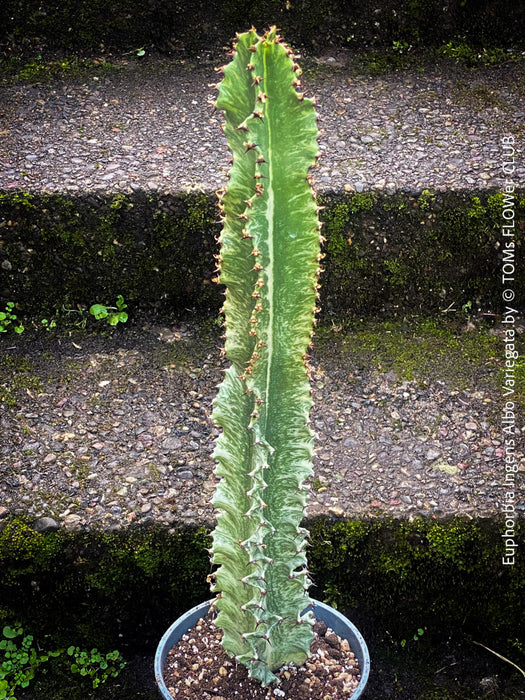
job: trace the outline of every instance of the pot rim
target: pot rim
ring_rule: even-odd
[[[190,630],[200,617],[205,615],[215,599],[211,599],[195,606],[175,620],[162,637],[157,648],[154,661],[155,679],[160,692],[165,700],[173,700],[165,684],[163,674],[166,657],[170,649],[183,634]],[[315,612],[316,608],[326,612],[334,618],[329,625],[336,633],[345,638],[344,630],[351,636],[349,640],[352,650],[358,657],[361,671],[361,679],[357,688],[349,700],[357,700],[363,693],[368,680],[370,668],[370,659],[367,645],[361,634],[352,622],[338,611],[326,604],[316,600],[312,600],[312,605],[304,611],[311,609]],[[176,635],[184,625],[184,628],[177,638]]]

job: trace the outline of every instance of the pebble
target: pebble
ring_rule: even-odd
[[[174,452],[180,450],[182,447],[182,442],[179,438],[175,437],[168,437],[163,441],[161,449],[165,452]]]
[[[36,520],[33,527],[38,532],[44,533],[54,531],[59,529],[59,525],[53,518],[49,517],[41,517]]]
[[[67,514],[64,519],[64,524],[67,529],[75,529],[81,523],[82,519],[81,515],[75,514]]]
[[[179,479],[180,478],[184,480],[189,480],[193,479],[194,475],[192,471],[190,470],[182,470],[178,472]]]

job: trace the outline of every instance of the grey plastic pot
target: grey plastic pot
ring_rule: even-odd
[[[354,700],[360,698],[366,686],[369,674],[370,664],[369,652],[363,637],[354,625],[340,613],[322,602],[314,601],[314,612],[317,620],[322,621],[342,638],[347,640],[351,648],[359,661],[361,672],[361,680],[358,687],[351,697]],[[212,601],[208,601],[192,608],[176,620],[169,628],[163,636],[157,648],[154,664],[155,676],[158,687],[162,697],[166,700],[173,700],[164,682],[163,671],[166,659],[170,650],[182,636],[194,626],[198,620],[207,614]]]

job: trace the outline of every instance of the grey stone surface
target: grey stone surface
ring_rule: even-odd
[[[229,154],[220,127],[221,117],[210,104],[216,97],[214,65],[224,62],[223,55],[212,62],[193,63],[166,59],[142,62],[114,59],[123,70],[104,77],[91,76],[80,82],[64,81],[47,85],[0,86],[2,126],[0,130],[0,190],[22,190],[34,192],[71,192],[102,191],[130,193],[137,190],[176,192],[195,189],[214,191],[224,183]],[[502,136],[519,136],[523,127],[523,103],[525,95],[522,63],[469,69],[448,63],[373,77],[357,73],[353,54],[341,51],[334,66],[321,57],[305,56],[303,80],[307,93],[317,98],[321,130],[319,169],[314,173],[317,190],[365,191],[371,189],[387,192],[456,189],[483,189],[502,186]],[[524,181],[524,158],[516,160],[515,181]]]
[[[14,392],[15,406],[0,405],[0,517],[24,515],[34,519],[36,530],[91,527],[117,528],[150,518],[157,523],[213,523],[214,514],[210,501],[215,485],[212,454],[217,431],[210,418],[214,398],[226,364],[220,353],[220,344],[200,346],[198,327],[185,326],[170,329],[177,340],[166,343],[167,331],[147,324],[142,331],[128,327],[113,337],[105,335],[76,338],[46,336],[33,343],[30,338],[0,339],[0,350],[17,354],[39,379],[41,390]],[[321,353],[312,355],[311,375],[314,404],[311,423],[317,438],[308,514],[341,516],[444,517],[452,515],[490,517],[500,514],[505,455],[498,410],[501,392],[496,380],[483,368],[472,368],[473,378],[468,387],[459,389],[443,377],[403,379],[394,372],[360,368],[360,361],[325,343]],[[525,473],[525,457],[519,424],[515,432],[518,479]],[[175,354],[186,358],[180,363],[169,358],[176,342]],[[9,385],[9,375],[0,374],[0,385]],[[50,454],[57,456],[55,461],[44,460]]]

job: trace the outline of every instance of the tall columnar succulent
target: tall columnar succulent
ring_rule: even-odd
[[[212,561],[219,565],[214,590],[219,593],[217,624],[223,631],[223,645],[228,653],[247,666],[251,675],[266,684],[276,679],[274,672],[286,663],[302,664],[307,658],[313,635],[313,614],[301,615],[310,602],[308,591],[310,585],[305,554],[308,532],[300,526],[307,500],[304,480],[312,471],[313,436],[308,423],[312,403],[305,354],[311,342],[317,298],[321,235],[316,206],[308,175],[317,155],[317,124],[313,102],[298,91],[300,70],[290,49],[272,29],[260,37],[254,30],[238,35],[231,62],[223,70],[216,107],[226,115],[224,128],[233,156],[227,189],[219,193],[223,225],[219,260],[220,282],[227,286],[223,310],[226,330],[225,353],[231,362],[214,404],[213,418],[222,431],[215,448],[216,474],[220,478],[213,502],[219,514],[213,536]]]

